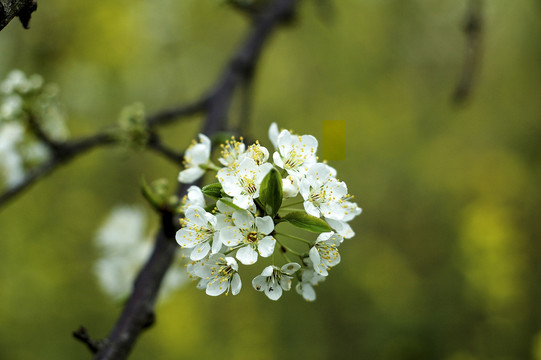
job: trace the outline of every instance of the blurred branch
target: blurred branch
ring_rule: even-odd
[[[37,8],[37,4],[36,0],[0,0],[0,31],[14,18],[18,16],[24,28],[28,29],[31,15]]]
[[[36,136],[40,140],[52,151],[52,157],[47,161],[39,165],[28,172],[23,180],[18,184],[0,193],[0,209],[17,195],[21,193],[42,178],[54,171],[61,165],[66,163],[94,148],[106,145],[114,145],[119,143],[119,140],[113,136],[111,132],[103,132],[93,135],[75,140],[71,140],[64,142],[59,142],[55,141],[48,136],[37,121],[33,116],[29,116],[29,125],[30,129]],[[206,99],[203,98],[190,104],[162,111],[146,117],[146,122],[149,128],[153,129],[161,125],[165,125],[181,118],[190,116],[201,112],[205,109]],[[161,141],[160,137],[151,129],[151,135],[146,147],[177,164],[181,164],[183,157],[183,153],[178,153],[164,145]]]
[[[114,328],[95,357],[98,360],[114,359],[119,360],[127,357],[142,331],[148,327],[148,319],[154,317],[154,306],[160,286],[164,276],[174,257],[174,253],[178,250],[178,246],[174,240],[174,231],[165,232],[163,226],[158,234],[153,252],[145,265],[138,275],[135,281],[133,291],[120,316]],[[202,131],[209,137],[226,127],[227,118],[231,105],[233,95],[237,87],[254,71],[263,47],[267,42],[271,33],[280,23],[291,18],[299,0],[276,0],[270,4],[268,8],[257,16],[245,40],[232,59],[208,97],[206,105],[206,116]],[[180,197],[185,194],[189,185],[180,185],[176,194]],[[171,214],[171,220],[175,230],[178,226]]]
[[[147,117],[146,121],[149,128],[153,128],[157,126],[165,125],[171,123],[179,118],[191,116],[204,112],[207,106],[208,101],[208,97],[201,97],[201,98],[189,104],[165,110],[153,115]]]
[[[61,165],[68,162],[77,156],[99,146],[113,144],[116,140],[106,133],[101,133],[96,135],[76,140],[69,141],[64,143],[57,143],[52,156],[49,160],[31,170],[20,183],[6,190],[0,194],[0,208],[17,195],[23,192],[40,179],[49,174]]]
[[[482,50],[482,32],[483,28],[482,13],[482,0],[470,0],[465,18],[464,31],[466,38],[466,45],[463,64],[461,74],[453,95],[453,102],[456,104],[462,104],[468,99],[471,94],[475,78],[478,72]]]
[[[74,337],[82,342],[87,345],[88,349],[93,353],[97,353],[101,347],[101,343],[98,341],[93,340],[88,333],[86,328],[82,327],[80,327],[80,328],[72,333]]]

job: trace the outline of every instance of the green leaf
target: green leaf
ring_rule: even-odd
[[[283,197],[282,183],[282,179],[280,173],[273,167],[267,174],[262,181],[259,192],[259,199],[263,205],[265,211],[268,216],[274,217],[278,212],[281,206]]]
[[[215,199],[220,199],[222,194],[221,192],[222,190],[222,185],[218,182],[219,183],[215,183],[207,185],[202,188],[202,193],[205,195]]]
[[[286,221],[299,228],[310,231],[316,233],[328,232],[332,230],[328,224],[323,220],[300,211],[296,211],[287,214],[281,218],[281,221]]]

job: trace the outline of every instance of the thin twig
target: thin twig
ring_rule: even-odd
[[[468,99],[471,94],[475,78],[476,78],[482,54],[483,23],[482,18],[482,0],[470,0],[465,18],[464,31],[466,38],[466,45],[462,70],[458,83],[454,91],[452,100],[456,104],[462,104]]]
[[[0,194],[0,210],[8,202],[42,178],[51,173],[61,165],[73,160],[77,156],[99,146],[112,144],[116,141],[104,132],[90,137],[70,141],[56,145],[56,149],[51,158],[45,162],[41,164],[29,171],[21,182]]]
[[[81,326],[78,330],[74,331],[72,334],[75,338],[84,343],[93,354],[94,352],[94,354],[98,352],[102,345],[99,341],[93,340],[88,333],[86,328],[85,328]]]
[[[164,125],[168,124],[179,118],[191,116],[199,114],[205,111],[208,101],[208,96],[204,96],[192,103],[182,106],[180,106],[168,109],[147,117],[146,120],[147,125],[149,128],[153,128],[157,126]]]
[[[155,134],[156,133],[151,133],[150,139],[147,143],[147,148],[156,152],[180,166],[184,158],[184,154],[176,151],[163,144],[160,137]]]
[[[36,137],[48,147],[51,151],[56,152],[60,144],[48,136],[33,114],[29,113],[28,120],[29,127]]]
[[[52,158],[29,171],[21,182],[0,194],[0,209],[9,201],[22,192],[27,189],[37,181],[55,170],[61,165],[86,152],[96,147],[106,145],[110,145],[118,143],[117,139],[111,135],[111,132],[101,132],[97,134],[79,139],[67,141],[63,143],[55,141],[48,136],[34,117],[29,115],[29,123],[31,131],[35,134],[37,138],[45,144],[51,149],[53,154]],[[177,119],[197,114],[203,111],[206,108],[207,100],[206,96],[190,104],[169,109],[159,112],[146,118],[148,128],[152,129],[162,125],[168,124]],[[178,164],[182,162],[183,154],[175,152],[164,145],[156,134],[152,135],[153,141],[148,142],[147,147],[157,153]]]

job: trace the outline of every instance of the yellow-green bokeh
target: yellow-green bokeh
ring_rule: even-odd
[[[329,161],[345,160],[346,154],[346,122],[343,120],[322,120],[322,127],[321,155],[322,159]]]
[[[273,35],[258,64],[254,87],[251,126],[244,130],[268,147],[267,130],[272,121],[299,134],[313,134],[320,143],[319,159],[327,158],[364,212],[351,224],[357,235],[341,244],[342,261],[316,289],[318,301],[308,304],[292,290],[276,303],[250,288],[250,281],[262,268],[247,267],[240,295],[212,298],[188,285],[157,306],[157,323],[137,343],[132,359],[271,359],[506,360],[541,359],[541,120],[541,3],[537,0],[483,1],[483,36],[481,60],[470,100],[458,107],[450,99],[461,72],[465,47],[463,27],[468,0],[334,0],[335,16],[320,15],[312,0],[302,2],[296,20]],[[213,0],[125,0],[104,2],[53,0],[41,1],[28,31],[15,21],[0,32],[0,79],[14,68],[42,75],[46,81],[57,83],[72,136],[89,134],[115,123],[124,106],[141,101],[148,113],[192,100],[211,87],[250,25],[245,16]],[[72,339],[71,332],[83,324],[96,339],[107,335],[121,308],[101,291],[91,269],[99,255],[93,243],[95,230],[116,204],[144,204],[139,189],[140,179],[166,178],[175,183],[179,167],[151,154],[108,148],[93,151],[57,170],[0,211],[0,359],[64,359],[89,357],[86,348]],[[194,117],[159,131],[173,148],[181,152],[199,131],[201,117]],[[230,121],[239,123],[241,100],[236,98]]]

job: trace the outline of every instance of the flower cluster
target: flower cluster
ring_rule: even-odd
[[[27,170],[44,161],[50,156],[48,147],[29,131],[29,120],[33,121],[39,125],[44,133],[51,139],[57,141],[65,139],[68,133],[64,123],[64,118],[57,101],[58,90],[56,86],[49,84],[44,84],[43,79],[38,75],[26,76],[21,70],[13,70],[0,85],[0,180],[9,188],[15,186],[22,181]]]
[[[213,296],[231,292],[235,296],[241,289],[242,284],[239,272],[239,262],[243,265],[253,265],[261,258],[269,258],[271,263],[252,282],[253,287],[274,301],[280,298],[283,292],[291,289],[293,279],[297,280],[296,291],[309,301],[316,300],[313,286],[327,277],[330,269],[340,262],[339,247],[344,240],[354,236],[354,232],[348,223],[362,211],[348,193],[346,184],[336,178],[337,171],[325,163],[319,162],[316,155],[318,144],[317,139],[310,135],[299,136],[287,130],[280,131],[274,122],[269,129],[269,136],[274,148],[273,154],[258,142],[248,146],[243,141],[233,138],[221,145],[220,167],[211,161],[211,140],[203,134],[185,152],[185,169],[179,173],[179,182],[190,183],[198,179],[207,171],[216,171],[218,182],[201,188],[192,185],[187,195],[192,200],[183,207],[182,227],[176,234],[176,240],[182,248],[189,249],[191,262],[188,266],[190,276],[199,281],[197,286]],[[287,223],[312,233],[304,238],[278,231],[281,223]],[[206,205],[204,195],[214,200],[211,205]],[[275,259],[275,252],[281,253],[283,259]],[[295,207],[302,204],[302,208]]]

